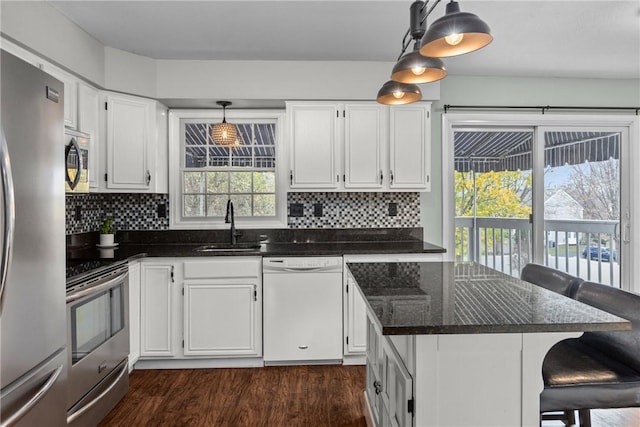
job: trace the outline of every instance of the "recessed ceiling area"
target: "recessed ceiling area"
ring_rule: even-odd
[[[277,1],[49,1],[53,6],[104,45],[155,59],[180,60],[233,60],[372,61],[395,62],[401,50],[402,39],[409,25],[409,7],[412,1],[315,1],[299,0]],[[495,40],[489,46],[471,54],[444,59],[449,75],[575,77],[596,78],[640,78],[640,3],[636,0],[574,1],[460,0],[460,10],[478,14],[491,28]],[[441,1],[429,17],[427,25],[444,14],[446,1]]]

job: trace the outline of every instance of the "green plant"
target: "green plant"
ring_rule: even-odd
[[[105,218],[101,225],[99,229],[100,234],[114,234],[115,229],[114,231],[113,219],[109,217]]]

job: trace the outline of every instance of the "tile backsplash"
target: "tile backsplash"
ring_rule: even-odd
[[[385,228],[420,227],[420,198],[418,192],[376,193],[370,192],[348,193],[317,192],[319,193],[288,193],[287,198],[288,228]],[[142,231],[147,230],[169,230],[169,194],[120,193],[90,193],[88,194],[67,194],[66,199],[66,235],[97,231],[104,217],[113,217],[116,230]],[[301,209],[301,216],[292,216],[292,204]],[[161,204],[165,213],[164,217],[158,215]]]
[[[406,192],[386,193],[364,192],[357,193],[347,192],[321,192],[317,193],[288,193],[288,228],[375,228],[420,227],[420,198],[418,192]],[[296,217],[292,215],[292,205],[298,205],[302,205],[302,216]],[[316,209],[322,210],[321,216],[315,216]],[[293,206],[294,212],[297,207]],[[315,207],[320,204],[320,208]]]
[[[114,220],[115,230],[169,230],[169,199],[168,194],[109,193],[91,193],[89,194],[66,194],[66,235],[72,234],[97,231],[104,218],[111,216]],[[164,205],[165,217],[158,217],[159,205]],[[77,216],[79,212],[79,220]]]

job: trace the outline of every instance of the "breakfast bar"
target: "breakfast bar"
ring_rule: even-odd
[[[471,426],[539,426],[539,394],[543,390],[542,365],[545,355],[558,341],[579,336],[585,331],[628,330],[632,327],[629,321],[476,263],[466,262],[411,262],[407,263],[348,263],[350,279],[357,286],[367,305],[367,384],[365,394],[367,421],[372,426]]]

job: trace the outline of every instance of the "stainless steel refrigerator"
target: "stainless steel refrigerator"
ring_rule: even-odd
[[[65,291],[65,237],[63,84],[37,68],[2,50],[0,64],[1,91],[0,133],[0,229],[0,275],[2,290],[0,296],[0,426],[43,426],[52,427],[66,425],[66,379],[67,371]]]

